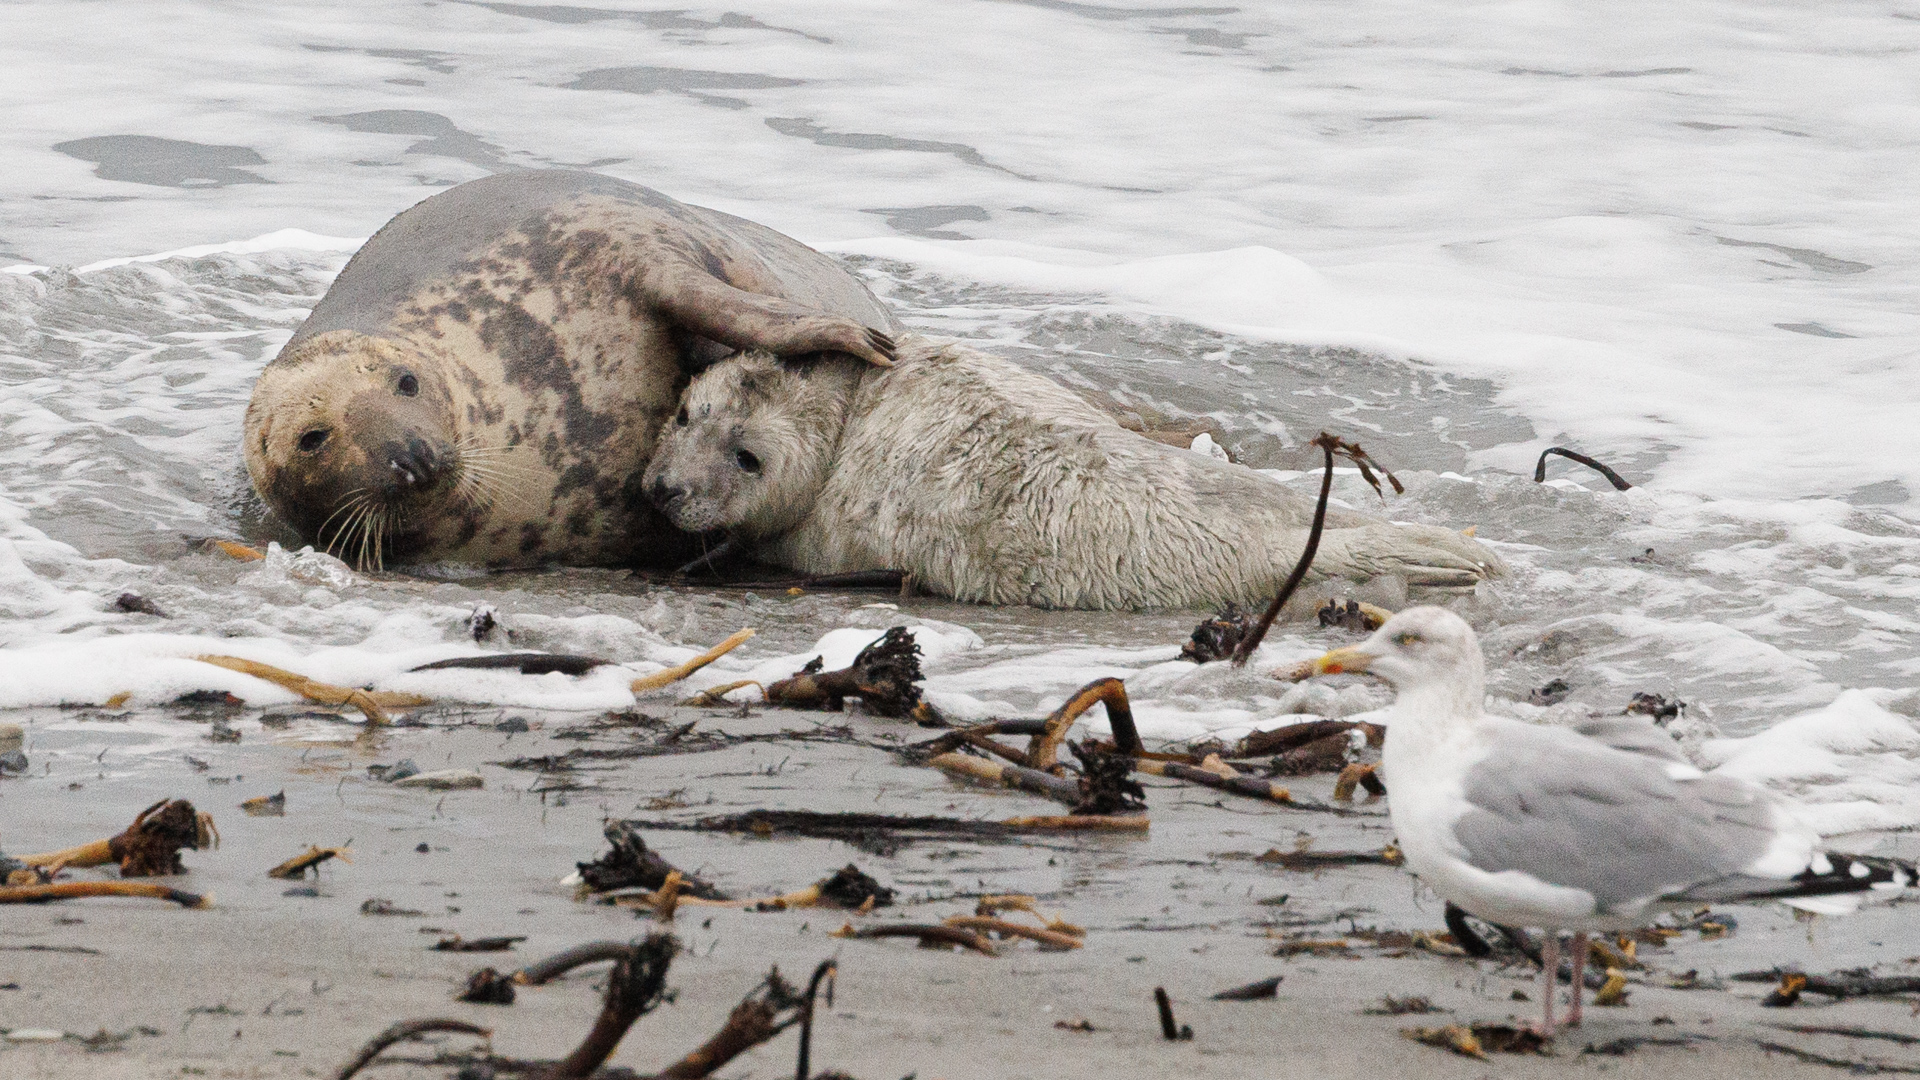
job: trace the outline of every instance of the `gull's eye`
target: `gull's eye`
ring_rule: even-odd
[[[684,405],[678,411],[675,418],[675,422],[677,426],[686,427],[689,423],[689,413]]]
[[[413,374],[409,373],[401,375],[396,384],[396,390],[402,396],[412,397],[417,395],[419,391],[419,386],[417,378]]]
[[[742,449],[735,452],[734,458],[737,466],[742,470],[750,474],[758,474],[762,467],[760,459],[749,451]]]
[[[1409,646],[1417,643],[1422,640],[1419,634],[1409,631],[1398,634],[1394,639],[1396,644],[1402,646]]]

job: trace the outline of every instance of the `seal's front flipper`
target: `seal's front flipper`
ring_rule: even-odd
[[[830,314],[784,299],[742,290],[697,269],[661,266],[641,287],[646,302],[683,330],[739,350],[759,349],[784,356],[815,352],[843,352],[880,367],[891,367],[896,346],[887,334],[847,317]]]

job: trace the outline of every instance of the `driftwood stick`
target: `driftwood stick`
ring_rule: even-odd
[[[1075,721],[1096,703],[1104,703],[1116,746],[1124,753],[1136,756],[1143,748],[1132,714],[1122,679],[1108,677],[1093,681],[1079,690],[1047,719],[1045,732],[1031,740],[1026,763],[1031,768],[1052,771],[1057,763],[1058,748]]]
[[[190,908],[210,906],[211,897],[154,884],[116,881],[95,881],[91,882],[66,882],[36,885],[0,886],[0,903],[33,903],[64,899],[103,896],[143,897],[169,900]]]
[[[375,1037],[347,1064],[335,1075],[335,1080],[349,1080],[386,1048],[394,1044],[429,1032],[442,1031],[470,1034],[485,1038],[491,1038],[491,1030],[462,1020],[446,1019],[421,1019],[396,1023]]]
[[[629,947],[628,955],[617,961],[610,975],[602,1011],[582,1044],[544,1076],[541,1080],[585,1080],[609,1058],[632,1024],[661,1001],[669,967],[679,948],[679,941],[670,934],[657,934]]]
[[[639,693],[660,688],[684,679],[736,648],[754,636],[756,632],[753,628],[744,628],[700,655],[673,667],[635,680],[630,685],[630,691]]]

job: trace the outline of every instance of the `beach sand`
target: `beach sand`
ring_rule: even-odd
[[[646,1073],[664,1068],[708,1038],[771,965],[800,980],[823,958],[839,958],[837,995],[817,1020],[812,1063],[867,1079],[932,1078],[1531,1076],[1592,1069],[1620,1076],[1833,1076],[1835,1069],[1762,1048],[1769,1041],[1830,1058],[1920,1067],[1920,1046],[1779,1030],[1786,1023],[1916,1033],[1911,999],[1828,1001],[1809,995],[1793,1010],[1762,1009],[1763,983],[1681,991],[1651,984],[1693,969],[1704,979],[1783,963],[1821,972],[1873,963],[1920,973],[1914,907],[1901,903],[1805,926],[1778,909],[1737,908],[1738,930],[1714,941],[1690,932],[1650,951],[1625,1008],[1590,1008],[1586,1027],[1560,1036],[1554,1057],[1501,1054],[1480,1062],[1399,1037],[1402,1027],[1533,1018],[1534,969],[1371,945],[1357,931],[1442,929],[1442,905],[1394,866],[1364,865],[1294,873],[1253,859],[1269,849],[1376,850],[1392,838],[1382,804],[1351,817],[1300,811],[1148,778],[1150,835],[1051,835],[1020,843],[910,841],[887,856],[826,841],[652,829],[648,845],[739,897],[803,888],[851,861],[900,892],[900,904],[860,917],[822,908],[769,912],[684,908],[671,927],[686,947],[670,973],[676,998],[636,1024],[612,1062]],[[562,1057],[592,1024],[604,966],[581,969],[502,1008],[452,1001],[469,973],[485,965],[509,970],[579,942],[633,939],[661,927],[631,910],[578,901],[561,877],[604,850],[603,818],[686,820],[762,807],[993,819],[1058,810],[1032,795],[965,787],[883,750],[933,733],[857,715],[658,707],[643,710],[664,724],[508,709],[425,715],[430,724],[359,735],[357,726],[309,714],[276,731],[242,718],[242,740],[177,755],[111,753],[98,762],[64,750],[47,712],[24,714],[35,750],[32,775],[0,781],[0,845],[16,855],[113,835],[155,799],[185,797],[217,818],[222,846],[183,855],[190,872],[165,882],[214,897],[201,911],[148,900],[97,899],[7,908],[0,916],[0,1028],[62,1030],[61,1042],[0,1042],[0,1074],[16,1078],[331,1076],[368,1038],[398,1019],[452,1016],[492,1028],[495,1053],[518,1058]],[[980,893],[1033,893],[1046,911],[1087,928],[1086,947],[1066,953],[1009,943],[997,957],[920,949],[907,940],[839,940],[827,935],[847,922],[929,921],[969,911]],[[484,790],[405,790],[369,778],[365,766],[406,758],[426,769],[478,768]],[[452,1076],[456,1068],[425,1061],[478,1043],[458,1035],[394,1048],[366,1077]],[[581,760],[579,768],[547,772],[492,764],[517,758],[651,746],[690,721],[689,752]],[[351,843],[352,862],[330,861],[307,883],[270,879],[264,871],[307,847]],[[718,1076],[792,1076],[794,1034],[735,1059]],[[428,947],[449,934],[527,936],[509,953],[434,952]],[[1164,985],[1192,1041],[1162,1040],[1151,994]],[[1285,976],[1273,1000],[1221,1003],[1209,995],[1274,975]],[[1277,936],[1349,942],[1331,955],[1273,956]],[[1387,996],[1423,996],[1446,1013],[1368,1015]],[[239,802],[285,790],[284,817],[248,817]],[[1633,1039],[1668,1040],[1609,1055],[1582,1050]],[[362,915],[372,897],[420,915]],[[1297,792],[1325,799],[1330,778],[1298,780]],[[105,1031],[113,1050],[90,1051],[78,1038]],[[533,731],[497,730],[519,716]],[[1085,1019],[1092,1033],[1055,1027]]]

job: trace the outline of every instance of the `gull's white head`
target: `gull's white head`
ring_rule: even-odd
[[[1392,684],[1401,696],[1437,694],[1455,697],[1477,711],[1484,695],[1484,661],[1472,628],[1458,616],[1440,607],[1412,607],[1391,617],[1363,643],[1327,653],[1313,663],[1314,674],[1371,673]]]

